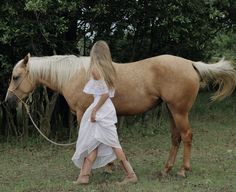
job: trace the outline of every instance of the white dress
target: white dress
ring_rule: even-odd
[[[117,123],[117,119],[116,112],[115,108],[110,98],[114,96],[114,90],[109,90],[104,80],[98,80],[90,79],[85,86],[83,91],[88,94],[93,94],[94,100],[92,104],[88,107],[83,116],[81,120],[79,132],[76,146],[76,150],[72,158],[72,160],[77,167],[81,168],[84,162],[84,158],[93,150],[98,147],[97,157],[92,167],[93,169],[105,166],[107,164],[112,161],[116,159],[116,156],[112,148],[112,147],[117,148],[121,148],[121,146],[118,139],[117,130],[115,123]],[[94,107],[99,100],[101,95],[109,92],[109,97],[96,113],[96,122],[91,122],[91,113]]]

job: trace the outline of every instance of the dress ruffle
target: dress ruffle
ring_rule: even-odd
[[[97,96],[100,95],[104,94],[109,93],[109,97],[114,97],[114,93],[115,93],[114,89],[111,89],[109,90],[104,80],[101,79],[99,80],[90,79],[85,86],[83,90],[83,92],[87,93],[88,94],[92,94]]]

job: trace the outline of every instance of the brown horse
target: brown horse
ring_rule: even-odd
[[[118,115],[131,115],[145,112],[162,101],[166,103],[170,113],[172,146],[171,147],[169,157],[165,165],[163,172],[165,174],[171,170],[174,164],[179,146],[182,140],[184,146],[183,157],[183,163],[178,174],[185,177],[185,171],[190,169],[190,159],[192,139],[192,132],[189,124],[188,115],[198,93],[201,82],[205,82],[212,80],[219,84],[219,89],[213,97],[214,100],[220,100],[232,93],[236,84],[236,72],[233,66],[229,62],[222,60],[215,64],[207,64],[200,62],[196,62],[175,56],[167,55],[162,55],[131,63],[125,64],[120,64],[114,63],[118,76],[115,96],[113,100]],[[86,71],[90,63],[90,57],[62,56],[40,57],[32,57],[28,54],[25,58],[19,61],[15,66],[12,73],[12,77],[6,97],[6,101],[16,101],[27,97],[29,93],[33,91],[38,84],[42,84],[52,89],[61,93],[67,101],[72,111],[76,112],[78,123],[84,112],[92,101],[92,96],[89,97],[82,92],[83,88],[86,82]]]

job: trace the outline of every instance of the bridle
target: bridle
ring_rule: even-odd
[[[51,140],[46,136],[45,136],[36,124],[32,117],[30,113],[29,106],[27,103],[27,100],[25,103],[15,92],[15,90],[20,86],[24,79],[28,76],[28,80],[31,84],[33,88],[34,83],[33,85],[33,83],[29,77],[29,71],[26,72],[26,73],[19,83],[12,89],[8,88],[8,91],[15,95],[24,106],[26,110],[27,114],[28,114],[31,121],[34,126],[40,134],[43,137],[48,141],[53,144],[59,146],[70,146],[76,144],[76,142],[65,144],[58,143]],[[30,93],[31,93],[35,90],[33,89]]]
[[[30,83],[32,86],[33,88],[33,83],[31,79],[29,77],[29,72],[27,69],[27,71],[23,78],[19,81],[17,85],[12,88],[13,89],[8,88],[8,91],[12,93],[21,101],[22,101],[22,98],[19,97],[15,92],[15,91],[22,83],[26,78],[27,77],[29,78],[27,78]],[[31,91],[31,92],[32,93],[34,90]],[[25,93],[24,91],[23,93]]]

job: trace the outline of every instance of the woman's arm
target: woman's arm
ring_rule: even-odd
[[[96,113],[101,107],[109,97],[109,93],[105,93],[107,94],[102,94],[98,102],[93,109],[92,113],[91,114],[91,122],[95,122],[96,121],[95,117],[96,119]]]
[[[96,113],[99,109],[105,102],[109,97],[109,93],[104,93],[106,94],[102,94],[98,102],[94,108],[91,114],[91,122],[95,122]],[[92,75],[95,80],[99,80],[101,78],[99,73],[96,68],[92,68]]]
[[[97,104],[95,105],[94,110],[97,111],[100,109],[100,108],[105,102],[109,97],[109,93],[104,93],[106,94],[102,94]]]

